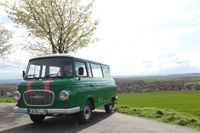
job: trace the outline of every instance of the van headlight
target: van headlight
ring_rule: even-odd
[[[21,97],[21,94],[17,91],[13,93],[13,97],[18,101]]]
[[[68,100],[69,96],[69,93],[66,91],[61,91],[59,94],[59,99],[63,101],[64,101]]]

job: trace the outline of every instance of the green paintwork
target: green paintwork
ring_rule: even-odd
[[[51,106],[47,107],[30,107],[33,108],[60,108],[58,109],[66,108],[80,107],[81,110],[83,110],[83,106],[84,108],[86,102],[90,97],[94,99],[95,108],[106,104],[111,102],[111,99],[116,96],[116,86],[114,80],[111,78],[102,78],[84,77],[80,77],[80,81],[79,78],[74,76],[70,78],[52,78],[54,79],[50,81],[50,90],[54,92],[55,96],[54,102]],[[30,79],[28,80],[23,80],[18,86],[18,91],[21,93],[22,97],[19,101],[19,107],[22,108],[27,108],[27,107],[23,100],[23,94],[26,90],[27,84]],[[44,90],[44,83],[47,79],[48,78],[44,79],[41,79],[33,81],[32,80],[31,90]],[[67,107],[65,105],[66,103],[60,100],[59,97],[59,92],[61,91],[64,90],[69,91],[70,96],[68,101],[66,101],[67,103]],[[73,58],[74,60],[77,58]],[[87,60],[82,60],[85,61]]]

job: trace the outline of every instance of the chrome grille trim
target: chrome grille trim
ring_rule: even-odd
[[[23,94],[23,99],[26,105],[28,106],[35,107],[33,106],[37,107],[35,106],[39,107],[43,107],[50,106],[54,103],[55,96],[54,92],[53,92],[49,90],[32,90],[28,91],[25,91]],[[38,92],[43,93],[41,92],[48,93],[46,92],[51,93],[52,97],[51,98],[51,102],[48,104],[28,104],[27,100],[25,96],[27,93],[31,93],[32,92]],[[36,99],[41,99],[43,97],[39,95],[38,95],[36,96],[35,95]],[[35,102],[37,102],[36,100]],[[37,97],[38,96],[38,98]]]

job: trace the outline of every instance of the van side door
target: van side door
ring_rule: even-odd
[[[77,93],[76,96],[76,102],[80,104],[80,105],[82,109],[85,105],[88,95],[90,95],[90,88],[88,86],[88,74],[87,69],[86,62],[81,60],[75,60],[75,78],[76,76],[75,81],[75,85],[74,89],[75,89]]]
[[[105,94],[103,88],[105,88],[103,81],[102,83],[103,79],[103,75],[101,67],[101,65],[97,63],[89,63],[91,64],[91,68],[93,77],[90,83],[90,88],[94,90],[94,93],[96,106],[99,106],[103,104],[104,102]]]
[[[115,97],[116,93],[115,95],[116,91],[116,86],[114,81],[111,76],[110,67],[107,65],[100,65],[102,66],[103,76],[103,82],[105,87],[104,89],[104,93],[105,93],[107,94],[103,96],[105,96],[104,100],[105,98],[106,102],[111,100],[112,97]]]

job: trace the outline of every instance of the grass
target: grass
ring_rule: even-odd
[[[152,107],[164,109],[167,108],[175,110],[179,112],[182,112],[191,114],[196,116],[200,118],[200,91],[160,91],[156,92],[152,92],[136,93],[124,93],[118,94],[119,99],[118,100],[118,105],[127,105],[133,107]]]
[[[137,116],[156,119],[160,121],[167,122],[190,127],[200,129],[200,91],[162,91],[158,92],[154,92],[136,93],[124,93],[118,94],[119,100],[118,98],[118,103],[115,109],[118,112],[124,113]]]
[[[0,97],[0,103],[12,103],[17,101],[12,97],[2,96],[1,96]]]
[[[137,108],[124,105],[119,106],[119,104],[116,108],[115,106],[115,111],[122,113],[123,113],[136,116],[149,118],[158,120],[164,122],[171,123],[183,126],[192,127],[190,128],[200,129],[200,119],[193,115],[185,113],[178,112],[174,110],[168,109],[150,108]]]

